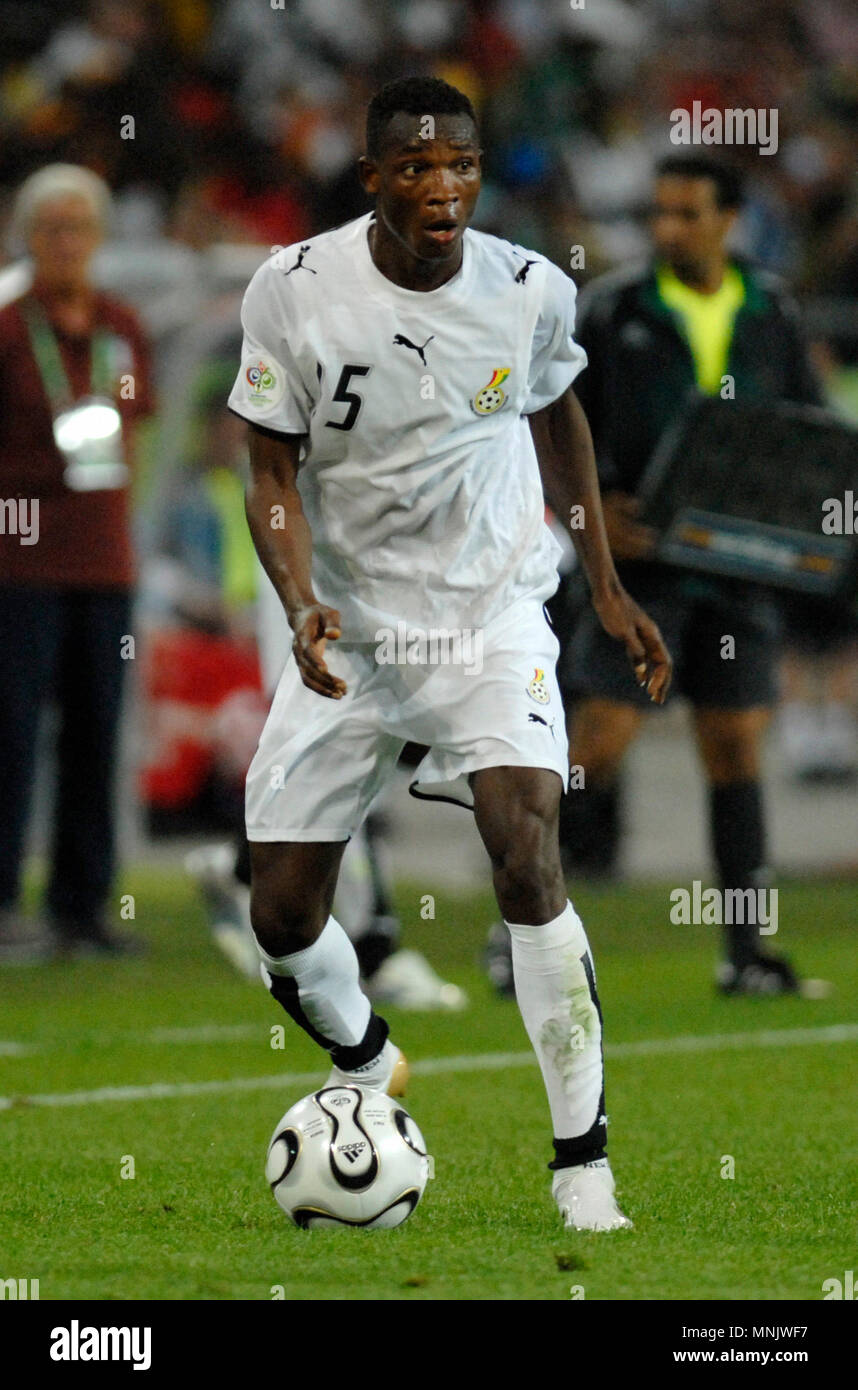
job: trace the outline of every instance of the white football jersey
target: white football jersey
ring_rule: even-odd
[[[341,611],[343,642],[377,642],[379,629],[397,626],[479,628],[525,595],[546,599],[556,589],[558,547],[546,525],[540,476],[526,416],[557,399],[586,364],[585,351],[573,340],[576,285],[548,260],[497,238],[468,229],[463,236],[463,263],[453,279],[428,293],[400,288],[375,268],[366,239],[373,213],[345,225],[274,254],[254,275],[243,299],[243,360],[228,403],[238,415],[276,431],[306,436],[297,484],[313,539],[313,585],[319,600]]]

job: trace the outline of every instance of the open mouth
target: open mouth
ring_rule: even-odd
[[[454,218],[441,218],[429,223],[425,224],[423,230],[432,240],[442,245],[448,244],[454,240],[458,232],[459,224]]]

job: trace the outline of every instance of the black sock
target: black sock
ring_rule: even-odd
[[[601,785],[588,785],[578,788],[571,787],[560,803],[559,830],[561,854],[565,870],[573,874],[577,872],[596,876],[611,875],[616,866],[622,829],[621,783],[617,782]]]
[[[330,1053],[333,1064],[343,1070],[352,1071],[372,1061],[381,1052],[389,1032],[387,1021],[372,1011],[364,1036],[359,1043],[353,1046],[339,1045],[323,1035],[315,1028],[304,1012],[300,1002],[298,985],[292,976],[269,975],[271,994],[282,1006],[292,1019],[320,1046]]]
[[[239,882],[249,887],[251,883],[251,871],[250,844],[243,830],[236,837],[236,859],[234,873]]]
[[[369,981],[383,963],[397,950],[401,932],[400,923],[394,909],[387,870],[382,853],[385,824],[384,817],[374,811],[367,818],[365,824],[365,849],[372,883],[373,903],[370,917],[362,934],[353,940],[362,977]]]
[[[553,1139],[555,1158],[548,1166],[550,1170],[559,1170],[607,1158],[604,1121],[600,1124],[597,1122],[588,1134],[569,1139]]]
[[[756,780],[710,786],[710,811],[713,848],[722,888],[743,890],[766,887],[767,873],[765,866],[765,833],[762,788]],[[758,923],[745,923],[724,924],[725,947],[728,958],[737,969],[741,969],[761,953]]]
[[[353,1071],[372,1061],[378,1056],[385,1044],[389,1033],[389,1027],[385,1019],[373,1012],[370,1017],[366,1032],[360,1043],[352,1047],[334,1045],[330,1050],[331,1059],[335,1066],[345,1071]]]
[[[352,942],[357,956],[361,975],[365,980],[369,980],[396,949],[399,933],[399,920],[392,917],[378,917],[372,919],[370,929]]]

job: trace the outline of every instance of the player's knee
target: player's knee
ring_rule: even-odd
[[[716,785],[723,785],[732,783],[757,780],[760,775],[760,761],[757,750],[749,750],[738,746],[732,749],[728,746],[711,753],[707,759],[707,773],[710,782]]]
[[[755,780],[760,776],[762,740],[770,716],[767,707],[737,711],[699,710],[696,714],[698,744],[709,781],[714,784],[725,784],[740,781]]]
[[[597,743],[581,746],[576,744],[570,748],[570,764],[583,769],[585,786],[606,787],[612,785],[618,778],[622,761],[622,752],[616,752]]]
[[[324,904],[309,897],[288,892],[278,892],[273,885],[254,883],[251,893],[250,906],[251,925],[260,947],[270,956],[278,958],[304,949],[313,943],[321,933],[328,915]]]
[[[530,900],[537,901],[556,892],[558,881],[562,881],[558,843],[556,806],[534,807],[522,809],[510,819],[509,830],[498,865],[503,890],[506,895],[519,901]]]
[[[622,705],[603,706],[586,702],[571,713],[568,730],[571,762],[583,768],[587,781],[597,785],[608,785],[617,779],[625,753],[637,730],[638,724],[637,712]]]
[[[739,732],[724,732],[711,741],[705,751],[706,770],[710,781],[717,784],[722,784],[755,779],[760,775],[760,753],[759,740],[754,736]]]

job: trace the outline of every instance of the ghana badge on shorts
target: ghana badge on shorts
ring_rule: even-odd
[[[530,697],[539,704],[546,704],[550,702],[550,692],[548,687],[545,682],[545,670],[537,667],[534,670],[534,675],[526,688]]]
[[[510,374],[510,368],[496,368],[493,373],[488,383],[479,390],[471,402],[471,406],[476,414],[484,416],[495,412],[502,407],[507,398],[505,393],[501,388],[503,383]]]

